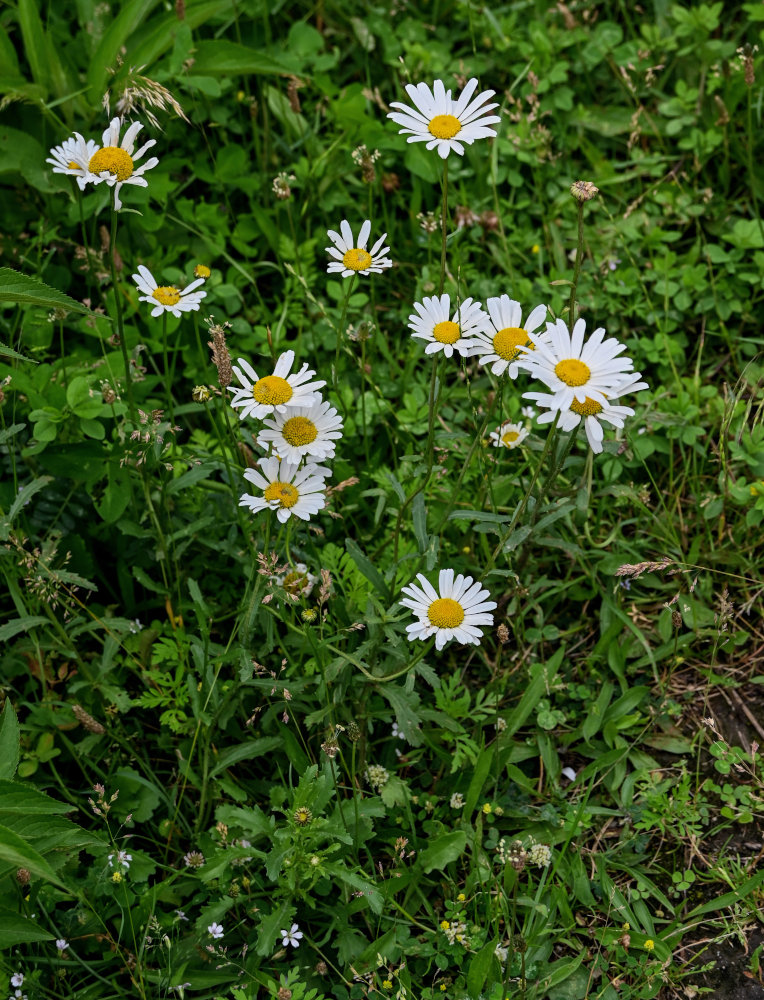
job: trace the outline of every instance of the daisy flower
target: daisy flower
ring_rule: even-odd
[[[406,596],[398,602],[413,611],[418,620],[406,628],[410,640],[426,639],[435,634],[436,650],[441,650],[452,637],[462,644],[479,644],[482,637],[480,626],[493,624],[493,615],[489,613],[497,606],[496,602],[484,600],[491,594],[478,583],[473,583],[473,579],[460,574],[454,578],[454,569],[444,569],[439,572],[439,592],[431,585],[423,574],[416,575],[422,587],[411,584],[401,589]]]
[[[340,233],[330,230],[326,233],[334,245],[325,249],[333,259],[327,267],[328,273],[340,273],[343,278],[357,273],[365,276],[371,273],[381,273],[383,269],[391,267],[393,262],[384,255],[389,252],[389,247],[383,247],[386,237],[386,232],[373,246],[369,252],[366,248],[371,230],[371,220],[364,220],[356,244],[351,229],[346,219],[340,223]]]
[[[318,579],[315,575],[310,572],[306,564],[299,562],[285,572],[271,577],[274,582],[291,596],[295,598],[309,596]]]
[[[91,160],[99,149],[98,144],[92,140],[85,140],[80,134],[75,132],[73,137],[68,138],[59,146],[53,147],[50,151],[51,157],[45,161],[53,166],[52,172],[76,177],[80,190],[84,190],[88,180],[92,180],[88,167]]]
[[[154,307],[151,312],[152,317],[156,317],[166,311],[177,317],[183,312],[199,310],[202,299],[207,295],[207,291],[194,291],[205,282],[203,278],[198,278],[181,290],[174,286],[159,286],[148,268],[143,265],[138,265],[138,273],[131,276],[143,295],[139,296],[139,301],[147,302]]]
[[[450,315],[450,295],[444,294],[439,297],[425,297],[421,303],[414,303],[415,314],[409,316],[409,327],[412,331],[412,337],[428,341],[424,352],[430,354],[442,350],[449,359],[456,350],[463,357],[468,357],[474,353],[476,342],[473,338],[482,330],[488,319],[480,304],[470,298],[464,299],[451,320]]]
[[[497,131],[489,126],[499,122],[501,117],[487,114],[499,105],[495,102],[487,104],[496,91],[490,90],[482,92],[472,101],[472,96],[478,85],[478,80],[473,78],[467,83],[458,99],[454,101],[441,80],[435,80],[432,91],[425,83],[407,85],[405,89],[414,105],[414,109],[399,102],[391,102],[390,106],[401,110],[389,113],[387,117],[400,126],[399,134],[409,134],[408,143],[425,141],[427,150],[436,148],[441,158],[446,159],[452,150],[462,156],[464,152],[464,143],[471,145],[477,139],[495,136]]]
[[[297,463],[281,460],[274,456],[260,461],[258,470],[249,468],[244,471],[244,477],[262,492],[259,496],[241,495],[239,506],[248,506],[254,513],[266,509],[276,510],[278,520],[283,523],[292,515],[306,521],[325,506],[325,479],[330,473],[327,468],[310,463],[299,469]]]
[[[513,449],[519,446],[528,435],[529,431],[522,424],[509,421],[504,421],[496,431],[492,431],[489,436],[491,441],[495,447],[505,447]]]
[[[335,457],[335,442],[342,437],[343,421],[331,404],[319,398],[312,406],[292,408],[282,413],[275,413],[272,420],[266,420],[257,438],[258,445],[266,450],[271,443],[277,455],[298,464],[303,458],[322,460]]]
[[[239,358],[238,363],[244,371],[234,365],[232,369],[243,388],[235,388],[231,407],[242,407],[240,419],[250,416],[260,418],[286,411],[295,407],[310,407],[321,400],[318,390],[325,386],[325,381],[309,382],[316,373],[304,364],[298,373],[289,375],[296,355],[290,350],[280,355],[276,363],[273,374],[260,377],[244,358]]]
[[[516,379],[518,374],[518,359],[522,353],[520,349],[523,346],[533,350],[534,346],[528,334],[534,332],[545,322],[547,309],[546,305],[540,305],[533,309],[523,324],[521,304],[505,294],[498,297],[487,298],[486,305],[488,319],[483,330],[477,336],[476,345],[480,347],[480,351],[477,355],[480,365],[491,365],[492,374],[499,376],[508,371],[510,379]]]
[[[291,945],[296,948],[299,947],[299,940],[303,938],[303,934],[299,929],[299,925],[294,922],[288,931],[283,929],[280,932],[282,939],[282,946]]]
[[[521,347],[522,357],[518,359],[518,364],[552,389],[555,409],[567,410],[574,399],[583,404],[589,398],[603,405],[623,380],[624,375],[633,372],[633,361],[627,357],[616,357],[626,348],[613,338],[605,339],[605,328],[597,328],[585,342],[585,321],[578,318],[571,333],[563,320],[559,319],[548,324],[544,335],[528,334],[533,347]]]
[[[602,453],[603,429],[599,421],[604,421],[612,426],[623,428],[625,418],[634,415],[635,410],[625,406],[613,405],[611,401],[627,393],[649,388],[648,384],[640,381],[641,373],[634,373],[626,376],[616,388],[608,392],[606,401],[602,403],[588,396],[583,402],[573,399],[568,410],[563,410],[560,415],[559,425],[563,431],[571,431],[584,421],[587,438],[592,451],[596,454]],[[538,418],[538,423],[551,423],[559,407],[555,405],[555,395],[537,392],[524,393],[524,398],[534,399],[539,406],[547,409]]]
[[[149,148],[155,145],[155,140],[149,140],[135,152],[135,139],[143,127],[142,123],[136,122],[129,126],[120,143],[121,120],[116,116],[104,132],[102,138],[103,146],[94,153],[88,163],[89,180],[96,184],[104,182],[115,189],[115,209],[121,209],[120,190],[124,184],[148,187],[147,180],[142,176],[144,172],[156,166],[160,160],[153,156],[136,168],[135,164]]]

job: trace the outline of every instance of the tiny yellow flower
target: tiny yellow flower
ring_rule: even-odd
[[[123,882],[123,876],[121,872],[115,870],[111,877],[112,882],[117,884]]]
[[[630,924],[627,922],[622,925],[622,930],[627,931],[631,930],[630,929]]]
[[[209,278],[211,274],[211,269],[207,266],[202,264],[198,264],[194,269],[194,277],[199,278],[205,279]]]
[[[445,992],[447,988],[445,984],[441,984],[440,986],[440,990],[441,992]]]
[[[450,922],[446,920],[442,920],[440,924],[441,929],[446,930],[450,927]]]
[[[463,553],[467,555],[471,553],[471,549],[469,545],[465,545],[462,549]]]
[[[652,952],[655,947],[655,942],[651,939],[647,939],[644,943],[644,947],[648,952]]]
[[[487,802],[483,804],[482,808],[482,812],[486,815],[490,814],[492,812],[492,808],[491,803]]]
[[[241,102],[245,99],[246,95],[244,91],[243,90],[239,90],[236,95],[236,101]]]
[[[393,982],[388,979],[385,979],[382,984],[383,988],[387,990],[391,990],[393,986]]]
[[[459,902],[465,901],[466,897],[464,893],[459,893],[457,897],[457,901],[461,901]]]
[[[535,254],[539,253],[540,249],[540,247],[538,244],[534,244],[531,249],[532,249],[532,253]]]

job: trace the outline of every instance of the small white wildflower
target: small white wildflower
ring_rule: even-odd
[[[507,729],[507,724],[505,718],[501,717],[497,717],[496,722],[496,728],[497,732],[502,732]]]
[[[23,984],[25,976],[20,972],[15,972],[11,977],[10,983],[13,988],[20,988]]]
[[[365,773],[366,779],[374,791],[378,791],[387,784],[390,776],[386,768],[380,765],[370,764],[367,768]]]
[[[454,809],[459,809],[463,808],[464,804],[464,798],[462,793],[453,793],[450,799],[450,807]]]
[[[207,928],[209,934],[215,939],[219,939],[223,938],[224,934],[224,930],[221,924],[214,922]]]
[[[299,930],[299,926],[297,923],[293,923],[289,931],[282,929],[280,932],[282,939],[282,946],[291,945],[296,948],[299,947],[299,940],[303,938],[303,933]]]
[[[551,862],[551,850],[549,846],[542,844],[533,844],[530,848],[528,854],[530,863],[541,868],[546,867]]]
[[[132,861],[132,856],[126,850],[120,850],[115,853],[110,854],[107,859],[108,861],[109,867],[114,867],[114,863],[113,859],[116,858],[117,863],[125,869],[128,870],[130,866],[130,862]]]
[[[69,948],[69,943],[65,939],[61,938],[56,940],[55,943],[57,950],[63,952]]]

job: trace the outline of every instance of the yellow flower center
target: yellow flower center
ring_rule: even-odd
[[[309,584],[309,580],[306,574],[297,571],[293,571],[286,574],[282,585],[284,590],[291,594],[300,594]],[[305,810],[298,810],[301,812]]]
[[[526,330],[522,328],[512,327],[500,329],[493,338],[493,343],[494,349],[501,359],[508,361],[514,360],[520,352],[519,347],[527,344],[532,349],[536,348],[530,341]]]
[[[457,323],[450,321],[443,321],[435,325],[433,332],[434,339],[439,342],[445,344],[453,344],[460,338],[460,328]]]
[[[210,277],[211,273],[210,268],[205,265],[199,264],[194,269],[194,277],[206,279]]]
[[[151,293],[153,298],[163,305],[170,306],[177,304],[181,297],[180,291],[175,286],[159,286]]]
[[[364,270],[370,266],[372,262],[372,257],[366,250],[358,248],[350,248],[344,255],[342,259],[343,265],[347,268],[354,271],[360,271]]]
[[[76,170],[81,169],[79,164],[73,160],[68,162],[68,169]]]
[[[430,624],[438,628],[454,628],[459,626],[464,620],[464,611],[461,605],[455,600],[448,598],[440,598],[432,602],[429,607],[427,614]]]
[[[588,381],[591,375],[591,370],[588,365],[577,359],[568,359],[558,362],[554,370],[559,379],[569,386],[576,387],[583,385]]]
[[[108,146],[97,151],[89,161],[89,170],[96,175],[106,170],[116,177],[118,181],[125,181],[133,174],[134,164],[129,154],[122,147]]]
[[[316,439],[318,431],[316,426],[309,418],[302,416],[297,416],[291,418],[285,422],[282,431],[284,439],[291,445],[295,447],[303,446],[312,442]]]
[[[502,440],[504,444],[509,446],[519,438],[519,432],[512,430],[503,433]]]
[[[253,387],[253,397],[259,403],[272,406],[280,405],[289,401],[293,395],[292,387],[286,379],[273,375],[262,377]]]
[[[299,492],[292,484],[279,481],[270,484],[264,492],[264,498],[268,501],[278,501],[282,508],[291,508],[296,504],[299,498]]]
[[[600,413],[603,409],[603,405],[587,396],[582,403],[575,399],[570,403],[570,409],[574,412],[582,416],[588,417]]]
[[[428,126],[428,130],[435,138],[442,139],[450,139],[457,135],[462,129],[462,125],[458,118],[449,114],[434,116]]]

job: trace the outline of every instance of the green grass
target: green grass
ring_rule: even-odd
[[[761,559],[764,506],[761,334],[764,258],[760,55],[743,47],[762,43],[759,5],[656,3],[638,17],[630,4],[438,4],[318,5],[198,0],[166,9],[152,0],[55,6],[23,0],[0,11],[0,181],[4,201],[0,256],[0,691],[0,988],[21,972],[27,998],[130,996],[298,1000],[671,997],[725,985],[711,957],[724,948],[736,970],[758,982],[764,882],[756,857],[762,821]],[[498,379],[474,360],[427,355],[407,325],[415,303],[444,291],[455,301],[507,295],[568,321],[574,313],[619,340],[650,388],[622,399],[637,412],[593,456],[582,429],[570,435],[522,415],[531,378]],[[210,320],[261,376],[285,350],[315,371],[344,421],[324,509],[305,523],[239,507],[263,423],[239,417],[210,357]],[[456,91],[473,75],[502,102],[498,135],[448,157],[447,185],[439,156],[407,141],[384,115],[408,82],[443,80]],[[74,131],[99,142],[111,114],[147,88],[154,98],[128,113],[156,143],[147,188],[124,185],[116,214],[106,184],[79,189],[44,161]],[[479,580],[499,605],[479,647],[408,642],[401,587],[448,566]],[[394,268],[353,280],[326,273],[328,230],[368,219],[389,246]],[[201,311],[153,319],[130,277],[143,263],[162,285],[188,285],[198,264],[211,268]],[[531,433],[515,450],[492,448],[488,436],[504,419],[522,423]],[[311,593],[295,593],[282,577],[299,563],[314,577]],[[580,210],[569,188],[582,179],[600,189]],[[303,939],[284,947],[281,932],[297,923]]]

